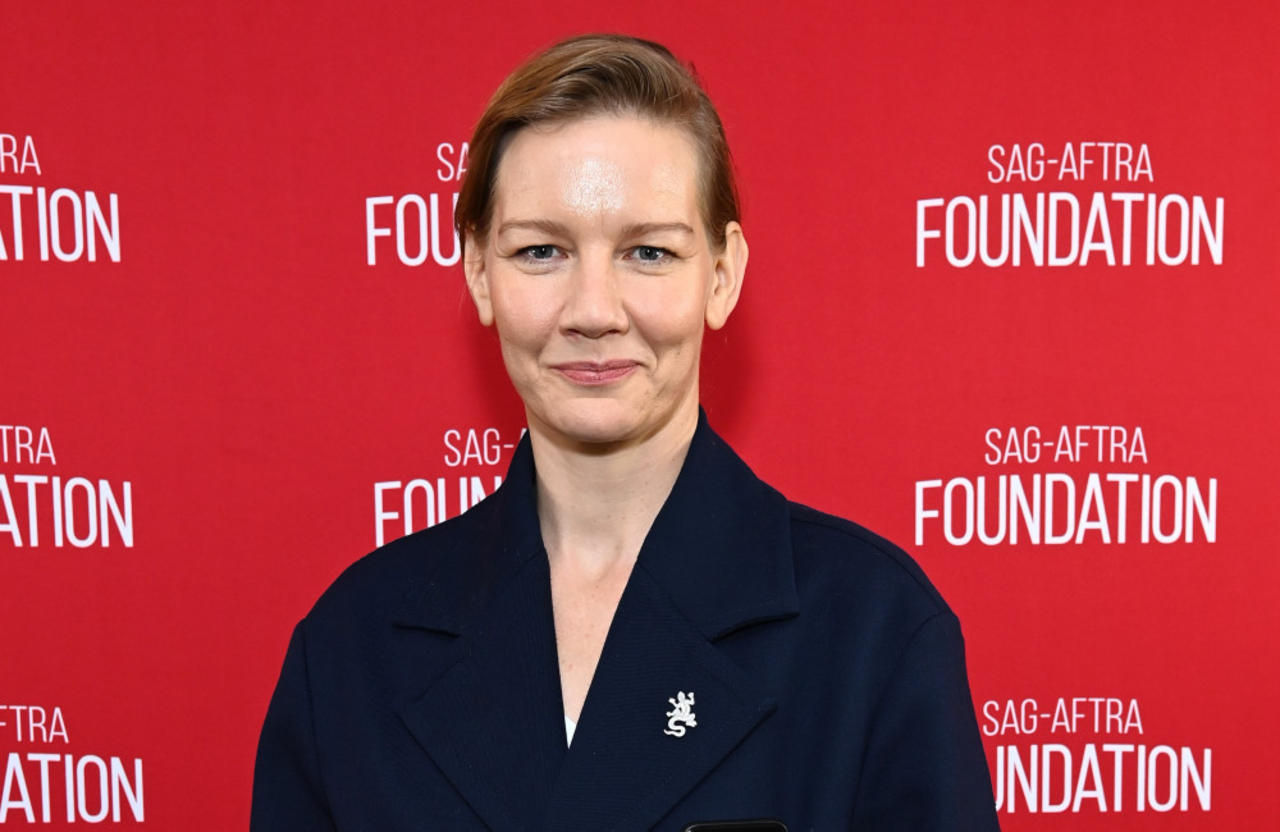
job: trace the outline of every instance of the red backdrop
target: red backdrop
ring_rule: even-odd
[[[291,626],[347,563],[405,529],[456,514],[502,475],[523,420],[493,343],[466,301],[448,224],[466,137],[491,89],[526,54],[572,32],[619,29],[663,41],[695,65],[720,108],[737,157],[752,257],[742,305],[708,347],[703,395],[712,421],[759,473],[793,498],[853,518],[910,548],[958,612],[966,630],[971,682],[1006,829],[1273,829],[1278,729],[1277,404],[1277,10],[1273,4],[800,4],[596,3],[325,3],[27,4],[4,9],[0,40],[0,656],[0,824],[66,826],[68,817],[194,831],[245,825],[255,741]]]

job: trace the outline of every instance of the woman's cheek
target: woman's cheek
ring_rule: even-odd
[[[683,281],[674,281],[654,291],[634,293],[629,304],[633,319],[656,334],[661,333],[677,336],[697,328],[704,316],[705,298]]]
[[[687,305],[683,307],[669,306],[662,310],[656,310],[644,316],[646,335],[646,340],[655,345],[664,345],[670,347],[684,345],[695,341],[700,337],[704,320],[703,310],[700,306]]]
[[[545,345],[556,325],[556,310],[555,299],[547,296],[545,292],[504,290],[494,295],[495,316],[499,332],[504,334],[504,338],[529,350],[538,351]]]

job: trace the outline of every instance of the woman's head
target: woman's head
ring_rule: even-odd
[[[566,42],[531,60],[502,85],[476,131],[458,210],[467,284],[482,322],[496,327],[507,370],[526,407],[530,430],[539,438],[617,447],[658,435],[690,434],[697,419],[699,358],[704,328],[723,326],[737,301],[748,252],[737,215],[722,129],[704,94],[664,48],[631,39],[594,36]],[[710,131],[690,127],[699,118]]]
[[[512,136],[526,126],[555,124],[597,115],[633,115],[682,128],[692,141],[697,155],[702,220],[715,247],[723,247],[725,225],[739,219],[739,205],[729,149],[717,111],[694,77],[664,46],[648,41],[615,34],[593,34],[567,39],[538,54],[516,69],[495,91],[469,142],[468,172],[462,183],[454,219],[461,239],[484,240],[492,217],[492,201],[500,164]]]

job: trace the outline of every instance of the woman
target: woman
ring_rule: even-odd
[[[561,829],[744,829],[732,821],[775,819],[768,829],[996,829],[992,797],[967,685],[958,622],[913,562],[893,545],[848,522],[791,503],[756,478],[707,424],[698,404],[699,357],[703,328],[724,326],[741,290],[747,255],[723,129],[707,97],[677,60],[657,44],[614,36],[586,36],[559,44],[523,65],[499,88],[477,127],[457,211],[467,284],[482,323],[495,327],[509,374],[525,405],[528,428],[501,489],[461,517],[388,545],[349,568],[296,628],[262,734],[255,778],[254,829]]]

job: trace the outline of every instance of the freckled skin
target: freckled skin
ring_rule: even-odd
[[[736,300],[741,271],[713,248],[700,214],[697,156],[692,142],[681,128],[631,116],[603,116],[523,129],[511,139],[498,170],[488,239],[468,244],[467,279],[482,321],[495,324],[508,372],[526,407],[530,427],[560,444],[615,447],[639,444],[673,422],[693,426],[698,405],[698,363],[704,326],[722,326]],[[616,382],[595,386],[576,384],[557,368],[571,362],[618,362],[634,362],[635,369]]]

